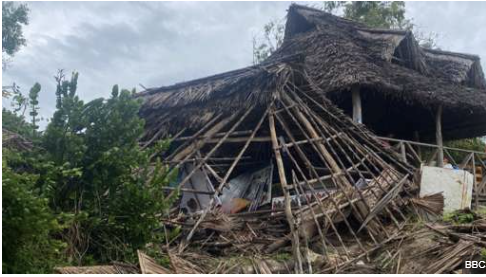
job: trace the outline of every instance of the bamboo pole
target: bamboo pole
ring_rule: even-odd
[[[200,141],[201,140],[196,140],[174,156],[173,160],[180,160],[188,155],[193,149],[197,149],[196,151],[198,150],[205,144],[218,132],[223,128],[236,117],[236,113],[231,116],[222,120],[214,125],[211,129],[207,131],[204,138]]]
[[[362,106],[360,90],[358,86],[353,86],[351,90],[352,94],[353,117],[353,121],[354,121],[361,124],[362,122],[363,124],[362,111]]]
[[[338,138],[333,141],[336,145],[334,146],[329,143],[331,142],[325,142],[332,153],[341,167],[344,167],[344,164],[336,150],[340,151],[344,154],[343,156],[351,165],[353,162],[339,142],[342,139],[349,152],[359,159],[358,157],[350,146],[352,139],[345,135],[344,136],[348,138],[348,141],[343,140],[343,138]],[[309,118],[316,126],[318,132],[320,136],[327,136],[333,134],[330,132],[337,132],[334,128],[330,126],[323,121],[318,118],[310,109],[304,109],[304,111]],[[355,203],[360,215],[364,219],[367,213],[371,210],[367,202],[367,198],[362,194],[361,190],[357,189],[356,191],[358,195],[362,202]],[[374,231],[376,236],[379,233],[376,228],[381,228],[383,233],[387,236],[387,232],[383,225],[378,221],[373,220],[372,224],[370,224],[369,229]],[[386,210],[389,214],[393,220],[398,227],[398,223],[391,212],[386,207]],[[345,172],[348,176],[351,181],[353,179],[347,170]],[[371,192],[374,196],[378,198],[378,197],[373,189]],[[365,179],[365,177],[357,171],[361,178]],[[354,144],[357,150],[359,144],[352,143]],[[364,154],[364,159],[366,159],[367,154]],[[299,97],[296,94],[295,97]],[[364,163],[363,166],[367,166]],[[380,185],[380,189],[383,190]],[[322,133],[325,132],[326,134]]]
[[[443,166],[444,153],[443,152],[443,147],[442,126],[442,115],[443,109],[441,104],[437,109],[436,114],[436,119],[435,117],[436,123],[436,142],[438,146],[439,150],[437,160],[437,166],[442,168]]]
[[[291,203],[284,166],[279,147],[276,133],[274,115],[273,109],[269,115],[269,125],[271,138],[276,161],[281,185],[285,200],[285,212],[293,238],[292,241],[292,247],[294,254],[295,258],[297,259],[296,263],[297,273],[303,273],[303,269],[302,260],[300,249],[300,241],[299,236],[296,229],[296,223],[292,213],[291,207]]]
[[[337,164],[333,157],[322,143],[316,143],[316,145],[334,173],[338,174],[342,173],[342,169]],[[307,130],[312,139],[318,140],[320,138],[316,131],[309,121],[298,109],[294,109],[296,115],[299,120]],[[337,179],[347,188],[353,187],[351,184],[344,176],[340,175]]]
[[[204,132],[217,120],[223,115],[221,114],[219,114],[215,116],[208,122],[197,132],[187,141],[182,144],[172,152],[174,153],[172,154],[165,159],[168,160],[173,160],[173,157],[178,154],[179,150],[184,148],[185,147],[186,147],[192,142],[195,140]]]
[[[372,136],[363,131],[359,125],[353,124],[353,121],[351,120],[340,111],[334,108],[332,113],[327,109],[320,103],[308,95],[302,90],[297,87],[295,88],[302,93],[302,95],[310,101],[322,111],[332,118],[347,123],[349,122],[349,125],[346,129],[351,133],[355,135],[360,135],[365,141],[369,142],[371,147],[375,152],[384,154],[389,155],[383,148],[384,147],[379,147],[376,141],[377,136]],[[397,166],[404,170],[413,175],[413,170],[409,167],[408,167],[400,161],[396,159],[392,156],[388,158]],[[310,81],[310,84],[313,89],[318,92],[322,92],[324,94],[320,88],[316,86]],[[325,102],[329,101],[321,95],[321,99]]]
[[[292,161],[304,180],[319,204],[319,208],[330,224],[343,247],[348,258],[349,254],[341,237],[337,229],[334,225],[332,220],[323,208],[323,204],[312,186],[311,186],[299,164],[293,157],[291,153],[287,152],[288,156]],[[359,246],[362,247],[361,243],[355,234],[351,226],[346,217],[332,195],[325,188],[325,184],[320,181],[322,186],[324,187],[324,191],[337,212],[343,219],[350,232],[354,236],[357,241]],[[304,152],[299,145],[296,145],[295,149],[300,157],[305,163],[311,172],[317,180],[321,179],[319,175]],[[291,141],[295,143],[295,139],[287,125],[283,119],[279,114],[275,114],[277,119]],[[286,110],[287,113],[297,125],[306,138],[309,142],[311,139],[305,132],[298,122],[290,112],[288,106]],[[346,193],[341,186],[336,185],[351,205],[352,209],[356,209]],[[334,178],[342,174],[335,174],[331,175],[334,182],[338,182]],[[310,144],[317,153],[318,151],[314,142]],[[321,154],[319,157],[325,162]]]
[[[473,182],[473,186],[475,193],[475,201],[474,206],[476,210],[479,206],[479,198],[480,194],[478,189],[476,173],[476,167],[475,156],[476,155],[472,154],[472,166]]]
[[[238,121],[234,124],[223,138],[221,138],[221,141],[212,148],[200,162],[196,164],[193,170],[179,183],[177,187],[179,188],[183,186],[202,165],[206,163],[206,162],[214,153],[225,141],[231,134],[241,123],[248,115],[252,110],[252,108],[250,108],[242,115]],[[173,196],[173,192],[167,197],[168,199]],[[240,113],[236,113],[230,118],[233,118]],[[223,120],[226,121],[224,125],[226,125],[229,121]],[[203,146],[201,144],[201,146],[196,149],[198,149]],[[184,158],[187,159],[188,157]]]
[[[359,143],[352,138],[345,134],[342,136],[338,136],[336,140],[334,140],[340,150],[345,153],[344,149],[338,141],[341,140],[343,143],[353,155],[359,159],[359,158],[350,146],[348,142],[352,141],[356,148],[356,150],[360,151],[363,156],[377,169],[373,162],[368,159],[368,155],[360,150]],[[341,134],[336,131],[330,126],[320,118],[315,115],[310,108],[308,112],[305,108],[304,110],[309,117],[318,127],[323,128],[328,135],[332,134],[328,129],[332,130],[336,134]],[[338,154],[333,150],[333,146],[326,140],[325,142],[341,164],[343,166]],[[386,210],[393,220],[398,228],[398,223],[392,213],[391,213],[387,207]],[[363,200],[363,204],[365,204],[365,208],[369,210],[369,208],[363,196],[358,189],[358,194]],[[301,102],[303,102],[298,95],[294,91],[293,96]],[[345,154],[345,158],[351,163],[354,162]],[[378,160],[381,158],[375,154],[372,150],[370,153],[375,155]],[[363,163],[362,165],[366,167],[369,172],[373,172]],[[380,184],[379,187],[383,192],[387,192],[382,188]],[[385,180],[390,187],[391,184],[385,178]],[[380,224],[378,225],[386,232],[383,226]],[[328,136],[323,134],[320,132],[320,136]],[[400,211],[399,211],[403,218],[406,219]],[[344,138],[345,137],[350,141],[345,141]],[[373,190],[372,193],[376,196],[375,192]],[[365,177],[360,174],[361,178]],[[349,175],[350,179],[353,178]],[[348,173],[348,171],[345,172]]]
[[[254,137],[260,128],[261,125],[264,120],[267,113],[268,109],[267,110],[262,117],[262,119],[258,122],[256,127],[253,132],[233,163],[232,167],[221,181],[219,185],[216,189],[214,193],[215,196],[219,194],[223,187],[226,183],[229,176],[234,167],[238,162],[241,158]],[[182,242],[179,249],[180,253],[190,241],[200,223],[202,222],[214,203],[214,197],[212,197],[207,207],[196,223],[191,230],[183,243]],[[253,109],[249,109],[243,116],[228,132],[222,140],[217,146],[223,143],[226,138],[230,135],[243,120],[249,113]],[[206,155],[205,159],[209,158],[213,151],[216,147],[210,152]]]

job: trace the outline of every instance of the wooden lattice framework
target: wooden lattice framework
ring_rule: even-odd
[[[214,194],[219,195],[230,178],[239,172],[244,172],[249,165],[264,160],[273,163],[277,167],[278,177],[273,183],[279,183],[285,200],[285,209],[281,211],[260,211],[231,215],[240,220],[246,220],[250,214],[258,215],[265,214],[268,221],[285,219],[292,243],[297,272],[304,272],[303,263],[304,256],[300,250],[303,240],[308,247],[309,240],[318,239],[325,249],[331,249],[343,254],[348,262],[378,247],[396,234],[408,217],[404,212],[408,192],[413,189],[413,168],[396,158],[361,124],[356,123],[322,96],[317,88],[301,73],[296,72],[284,66],[276,76],[277,84],[270,101],[266,107],[254,106],[248,109],[235,110],[231,115],[218,114],[197,132],[190,136],[174,138],[176,145],[165,159],[171,169],[176,169],[187,163],[193,163],[193,169],[176,185],[181,190],[197,170],[203,170],[209,176],[215,190]],[[180,246],[180,251],[186,247],[207,217],[215,212],[214,197],[192,226]],[[291,206],[290,194],[297,195],[311,193],[315,200],[300,204],[297,208]],[[350,241],[359,247],[359,256],[349,250]],[[369,180],[366,188],[356,188],[359,180]],[[317,189],[325,191],[325,196],[316,195]],[[254,228],[264,236],[266,230]],[[336,239],[330,242],[329,233]],[[349,238],[344,240],[343,233]]]

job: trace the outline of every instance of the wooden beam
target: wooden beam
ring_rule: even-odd
[[[227,138],[225,142],[228,143],[241,143],[246,142],[248,141],[250,137],[238,137],[234,138]],[[251,138],[251,142],[270,142],[271,140],[271,138],[267,136],[262,136],[264,137],[255,137]],[[213,138],[215,139],[211,139],[206,143],[217,143],[221,140],[218,138]]]
[[[438,145],[431,144],[427,143],[411,141],[393,138],[378,136],[373,136],[376,138],[382,140],[396,142],[406,142],[412,145],[422,146],[427,147],[434,148],[438,148]],[[483,152],[471,150],[462,149],[458,148],[443,146],[443,149],[445,149],[467,153],[474,153],[480,155],[485,155],[486,153],[486,152]]]
[[[443,148],[442,124],[442,115],[443,109],[441,104],[437,109],[436,114],[436,142],[438,146],[439,149],[437,159],[437,166],[439,167],[443,167],[443,161],[444,157]]]
[[[358,86],[353,86],[351,90],[352,96],[353,116],[353,121],[357,122],[358,123],[363,123],[362,112],[362,107],[360,91]]]
[[[178,190],[182,192],[185,192],[199,194],[212,195],[215,193],[208,191],[202,191],[193,189],[179,188],[179,189],[175,187],[163,187],[160,189],[165,190],[171,191]]]
[[[407,163],[407,158],[406,147],[404,142],[403,142],[401,143],[400,144],[400,148],[402,159],[404,163]]]
[[[244,131],[236,131],[231,134],[231,136],[245,135],[253,133],[252,132],[252,130],[248,130]],[[175,141],[184,141],[189,140],[193,138],[193,136],[184,136],[186,137],[182,137],[172,140]],[[217,138],[222,137],[227,133],[225,132],[219,132],[221,133],[216,133],[213,137],[213,138]],[[208,136],[201,136],[200,139],[206,138]]]
[[[192,142],[202,134],[207,131],[208,128],[222,116],[222,114],[219,114],[215,116],[208,122],[198,131],[192,136],[191,140],[189,140],[185,142],[175,149],[172,153],[172,154],[165,158],[165,160],[172,160],[179,152],[180,151],[186,147],[188,147],[191,143]]]
[[[235,118],[236,114],[236,113],[231,116],[222,120],[214,125],[210,130],[208,130],[206,134],[202,140],[197,140],[197,139],[183,150],[176,154],[173,158],[175,160],[180,160],[187,156],[190,153],[195,149],[199,149],[219,131]]]
[[[474,208],[477,209],[478,209],[479,205],[479,193],[477,181],[476,172],[476,167],[475,156],[476,155],[472,154],[472,165],[473,183],[473,187],[475,194],[475,199]]]
[[[316,145],[319,150],[328,164],[331,170],[339,176],[337,179],[340,180],[341,184],[346,188],[353,188],[352,184],[347,180],[345,176],[341,175],[342,171],[332,155],[326,148],[323,143],[316,143]],[[296,115],[299,120],[308,132],[312,139],[318,140],[320,137],[315,129],[306,117],[298,110],[294,109]]]
[[[302,260],[300,249],[300,243],[298,231],[294,217],[292,213],[291,206],[291,202],[287,180],[286,178],[284,166],[277,138],[274,115],[274,111],[273,109],[269,116],[269,125],[273,148],[278,170],[280,182],[284,196],[285,202],[285,212],[292,236],[292,248],[294,255],[296,259],[296,263],[297,273],[303,273]]]
[[[260,121],[258,122],[256,127],[253,131],[247,142],[238,155],[224,177],[221,180],[219,186],[215,189],[214,195],[217,196],[221,192],[229,177],[232,171],[241,158],[254,137],[260,128],[268,112],[268,108],[267,111],[263,115]],[[183,242],[179,246],[180,253],[188,244],[195,232],[198,227],[210,210],[213,205],[215,197],[212,197],[207,207],[204,211]],[[206,156],[203,161],[205,163],[207,159],[209,159],[214,150],[234,132],[237,127],[250,112],[254,108],[250,108],[239,120],[226,134],[224,138],[218,143]]]

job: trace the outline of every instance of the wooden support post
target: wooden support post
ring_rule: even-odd
[[[353,121],[357,122],[358,123],[363,123],[362,113],[362,109],[361,98],[359,87],[355,86],[353,86],[351,92],[352,92],[352,96],[353,116]]]
[[[479,205],[479,198],[480,194],[478,189],[476,173],[476,167],[475,156],[476,155],[472,154],[472,165],[473,183],[473,189],[475,193],[475,197],[474,208],[477,209],[478,209]]]
[[[444,156],[443,149],[442,125],[442,113],[443,109],[441,104],[437,109],[436,114],[436,119],[435,117],[436,123],[436,142],[438,146],[437,166],[442,168],[443,166],[443,160]]]
[[[277,165],[280,182],[284,196],[285,202],[285,212],[293,238],[292,241],[292,248],[296,259],[296,263],[297,273],[303,273],[302,259],[300,249],[300,244],[298,230],[296,230],[295,221],[291,208],[291,201],[288,189],[287,179],[286,178],[284,166],[277,138],[275,124],[274,115],[274,111],[273,109],[269,116],[269,125],[271,138],[276,161]]]
[[[407,163],[407,161],[406,146],[404,142],[401,142],[400,144],[400,148],[401,152],[402,160],[404,163]]]

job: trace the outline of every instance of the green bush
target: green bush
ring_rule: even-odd
[[[449,147],[475,151],[484,152],[486,149],[486,143],[480,138],[473,138],[469,139],[465,139],[446,142],[445,145]],[[451,150],[449,152],[454,159],[456,163],[460,164],[469,154],[469,153],[455,151]]]
[[[143,120],[139,118],[138,114],[141,103],[132,97],[133,93],[127,90],[119,91],[117,85],[113,89],[110,99],[97,99],[85,104],[76,96],[77,80],[78,76],[75,72],[67,82],[61,74],[58,78],[57,97],[57,109],[43,136],[43,146],[46,150],[46,161],[42,163],[43,179],[42,190],[50,194],[52,208],[61,213],[73,213],[76,219],[65,235],[71,259],[77,264],[86,264],[93,260],[99,263],[104,263],[116,260],[135,260],[136,250],[142,248],[147,243],[156,241],[160,236],[153,232],[161,227],[159,217],[167,210],[169,202],[165,198],[161,187],[166,186],[174,175],[159,163],[154,166],[151,159],[155,151],[162,151],[168,147],[168,141],[163,141],[151,149],[142,150],[137,143],[143,132]],[[86,253],[79,256],[75,253]],[[85,216],[77,216],[82,212]]]
[[[453,212],[445,214],[443,217],[443,220],[454,224],[465,224],[470,223],[477,219],[478,219],[477,215],[473,212],[469,210],[458,210]]]
[[[164,241],[164,233],[160,219],[174,199],[166,199],[162,187],[167,186],[177,173],[169,171],[160,161],[151,159],[159,152],[164,151],[169,147],[169,141],[161,141],[153,148],[141,149],[138,140],[143,134],[144,121],[138,116],[141,103],[133,97],[133,92],[120,90],[115,86],[109,99],[96,99],[85,104],[76,94],[78,73],[74,73],[68,81],[62,72],[57,77],[56,110],[44,133],[36,133],[34,127],[25,123],[22,117],[16,114],[11,114],[9,126],[14,127],[18,123],[27,128],[21,132],[35,135],[35,148],[27,153],[9,152],[9,166],[4,168],[3,254],[4,272],[49,272],[53,266],[62,264],[81,265],[106,264],[116,260],[136,262],[136,250]],[[33,122],[37,119],[32,112]],[[65,256],[63,261],[57,256]]]
[[[59,240],[52,237],[61,230],[61,226],[56,219],[48,205],[48,200],[35,193],[34,185],[37,180],[38,176],[27,173],[16,173],[8,164],[8,157],[15,155],[3,148],[2,171],[2,250],[3,255],[2,268],[3,273],[50,273],[54,265],[62,265],[62,251],[65,245]]]

